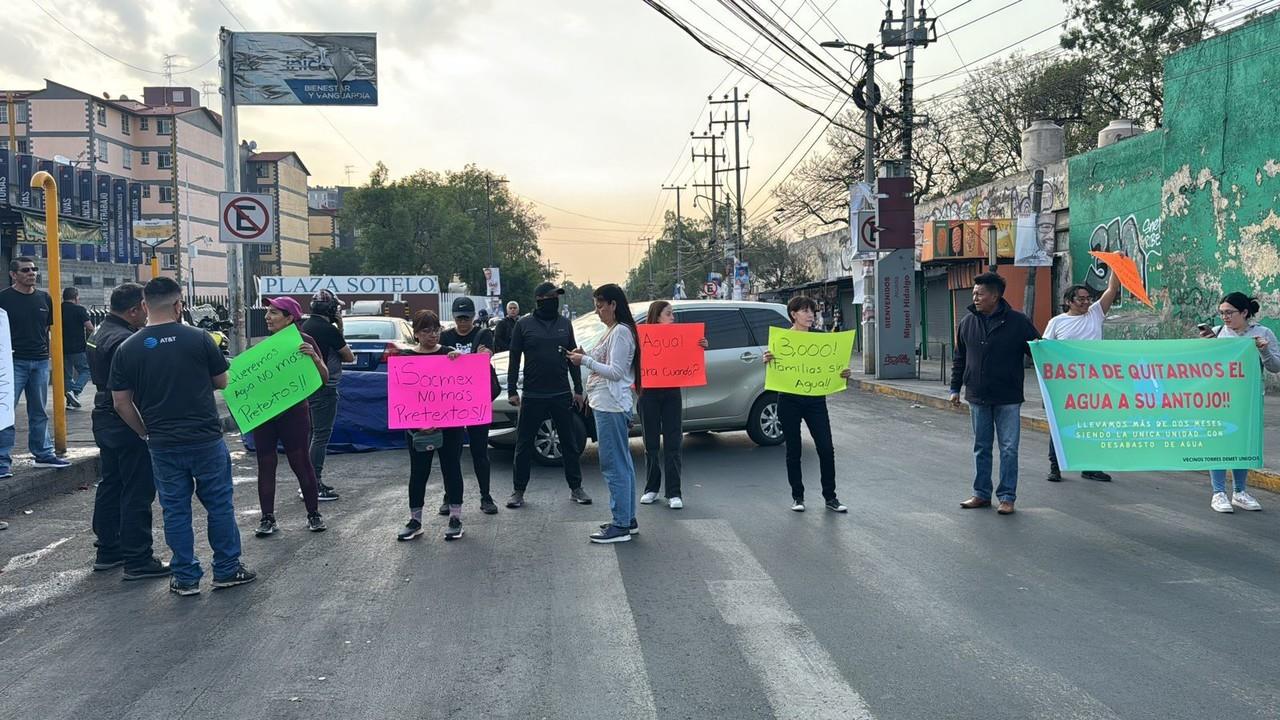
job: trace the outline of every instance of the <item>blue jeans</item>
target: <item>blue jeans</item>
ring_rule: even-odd
[[[13,358],[13,401],[15,408],[19,395],[25,393],[28,421],[28,449],[37,460],[47,460],[55,457],[53,445],[49,432],[49,419],[45,406],[47,405],[52,363],[49,359],[39,360],[26,360]],[[16,437],[16,426],[11,426],[0,431],[0,471],[8,472],[12,465],[11,454]]]
[[[240,564],[241,543],[233,506],[232,468],[228,449],[223,438],[210,443],[170,448],[151,448],[151,456],[157,493],[162,508],[166,541],[172,553],[171,564],[174,577],[183,583],[198,582],[203,573],[195,553],[191,503],[193,491],[205,508],[208,516],[208,539],[213,552],[213,569],[215,578],[233,575]]]
[[[993,440],[998,435],[1000,461],[999,484],[994,494],[1000,501],[1015,502],[1018,474],[1018,451],[1020,435],[1020,404],[987,405],[969,404],[974,438],[975,477],[973,484],[973,492],[976,497],[989,500],[992,496]]]
[[[623,528],[629,528],[635,516],[635,471],[629,447],[629,425],[632,415],[624,412],[607,412],[592,410],[596,425],[601,471],[610,492],[610,507],[613,525]]]
[[[90,380],[90,368],[86,352],[64,354],[64,368],[65,390],[78,396]]]
[[[1226,493],[1226,470],[1210,470],[1210,477],[1214,493]],[[1248,474],[1248,469],[1232,469],[1233,487],[1235,493],[1240,493],[1245,491]]]

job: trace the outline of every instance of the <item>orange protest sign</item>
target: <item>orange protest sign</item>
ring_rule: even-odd
[[[700,323],[686,323],[650,324],[646,323],[637,326],[640,346],[640,387],[645,388],[667,388],[701,386],[706,384],[704,350],[698,343],[704,336],[704,325]]]
[[[1108,265],[1116,275],[1121,285],[1147,306],[1155,308],[1148,295],[1141,276],[1133,259],[1127,256],[1114,252],[1091,251],[1090,254]]]

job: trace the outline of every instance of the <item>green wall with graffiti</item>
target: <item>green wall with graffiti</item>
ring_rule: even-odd
[[[1259,296],[1264,323],[1280,331],[1280,108],[1280,13],[1274,13],[1172,56],[1165,63],[1164,128],[1071,159],[1069,166],[1072,274],[1075,281],[1096,286],[1106,278],[1087,253],[1101,242],[1116,243],[1134,256],[1145,275],[1156,309],[1153,313],[1128,299],[1107,325],[1107,337],[1182,337],[1192,335],[1196,323],[1215,319],[1218,298],[1234,289]]]

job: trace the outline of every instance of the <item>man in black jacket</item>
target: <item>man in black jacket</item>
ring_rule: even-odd
[[[529,480],[534,442],[539,426],[549,415],[555,427],[572,500],[583,505],[591,504],[591,499],[582,488],[582,476],[579,463],[578,439],[573,416],[575,407],[582,407],[584,400],[579,367],[568,362],[566,353],[577,347],[571,322],[559,314],[559,297],[564,291],[550,282],[544,282],[535,288],[536,309],[533,313],[518,320],[513,329],[509,354],[507,385],[510,403],[520,409],[513,472],[513,493],[505,506],[515,509],[524,506],[524,493]],[[526,362],[521,396],[517,391],[522,357]],[[569,387],[570,377],[573,384],[572,396]]]
[[[994,435],[998,435],[1000,451],[1000,482],[994,493],[999,501],[999,514],[1013,514],[1016,497],[1018,451],[1020,432],[1020,407],[1024,400],[1024,355],[1030,356],[1029,342],[1040,337],[1031,321],[1023,314],[1012,309],[1004,299],[1005,281],[999,274],[989,272],[978,275],[974,281],[973,302],[958,328],[950,386],[950,401],[959,407],[961,385],[965,387],[965,400],[969,403],[974,439],[975,474],[972,496],[960,504],[964,509],[990,507],[992,494],[992,451]]]
[[[514,300],[507,303],[504,316],[498,322],[494,332],[495,340],[494,352],[503,352],[509,350],[514,327],[519,318],[519,304]]]
[[[147,312],[143,303],[143,287],[135,283],[126,282],[113,290],[110,297],[110,313],[86,343],[92,379],[97,389],[92,414],[92,429],[95,441],[100,450],[101,479],[96,492],[92,523],[97,551],[93,567],[97,572],[124,565],[123,580],[133,580],[169,576],[170,568],[153,556],[152,507],[156,494],[148,445],[116,413],[109,385],[111,364],[118,347],[146,323]]]

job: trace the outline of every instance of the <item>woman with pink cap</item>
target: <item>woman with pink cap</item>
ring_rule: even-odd
[[[299,481],[308,515],[308,530],[318,533],[327,529],[318,508],[318,482],[309,455],[311,424],[308,402],[304,399],[252,431],[258,467],[258,490],[262,516],[259,526],[255,533],[256,537],[265,537],[273,534],[278,530],[274,514],[278,444],[282,444],[290,467]],[[268,299],[265,320],[269,334],[273,334],[302,321],[302,309],[297,301],[289,297]],[[304,333],[300,351],[314,362],[323,382],[328,378],[327,368],[315,340]]]

